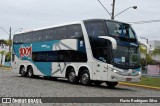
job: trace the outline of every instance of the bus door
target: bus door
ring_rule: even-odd
[[[107,53],[108,51],[106,47],[100,47],[96,48],[96,53],[97,51],[96,55],[98,56],[96,56],[99,61],[95,63],[93,67],[95,67],[93,68],[97,70],[93,70],[96,72],[94,72],[95,74],[95,78],[98,80],[103,80],[104,78],[104,81],[106,77],[107,79],[107,71],[104,67],[106,64],[108,60],[107,57],[108,57]]]

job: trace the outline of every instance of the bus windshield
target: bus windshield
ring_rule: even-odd
[[[132,28],[129,24],[120,23],[116,22],[112,22],[108,21],[106,22],[108,29],[109,36],[110,35],[116,36],[120,37],[132,39],[136,39],[135,33],[134,32]]]
[[[129,69],[130,68],[135,68],[139,67],[140,62],[139,57],[139,47],[138,47],[136,35],[134,31],[130,25],[128,24],[118,22],[110,21],[92,21],[90,22],[86,22],[85,24],[89,38],[89,39],[91,46],[94,59],[95,58],[98,60],[109,63],[111,63],[117,67],[125,68]],[[111,50],[110,48],[110,44],[107,39],[105,39],[97,38],[100,36],[109,36],[114,38],[117,42],[117,49],[115,50]]]
[[[139,67],[140,62],[139,57],[139,49],[136,47],[130,47],[122,46],[118,46],[116,50],[113,50],[113,61],[115,66],[125,68],[135,68]]]

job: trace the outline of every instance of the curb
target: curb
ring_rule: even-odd
[[[120,82],[119,84],[121,85],[132,86],[145,88],[150,89],[160,90],[160,87],[154,87],[145,85],[141,85],[128,83]]]
[[[0,68],[1,69],[3,69],[9,71],[11,70],[11,68],[1,67]]]

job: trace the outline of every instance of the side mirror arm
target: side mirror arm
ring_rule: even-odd
[[[117,49],[117,42],[114,38],[107,36],[98,36],[98,38],[106,39],[110,41],[111,41],[112,45],[112,49]]]

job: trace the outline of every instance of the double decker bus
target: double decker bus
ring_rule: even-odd
[[[106,83],[108,87],[113,87],[117,85],[120,81],[124,82],[128,81],[132,82],[136,82],[140,81],[141,77],[140,62],[140,58],[139,43],[135,32],[131,26],[127,23],[110,20],[100,19],[92,19],[88,20],[84,20],[66,24],[46,28],[38,29],[26,32],[21,32],[14,35],[13,39],[12,62],[12,67],[14,72],[21,74],[22,77],[29,76],[27,77],[42,76],[60,78],[67,78],[69,83],[75,84],[79,82],[83,85],[88,85],[94,83],[97,87],[104,82]]]

